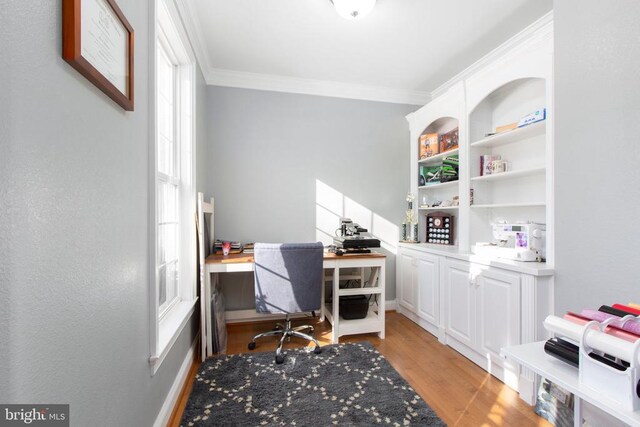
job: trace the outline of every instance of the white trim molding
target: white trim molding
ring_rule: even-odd
[[[194,52],[201,69],[202,73],[206,76],[212,67],[210,58],[202,35],[203,33],[198,19],[189,0],[182,1],[176,0],[175,4],[177,8],[188,37],[191,47]]]
[[[155,427],[162,427],[167,426],[173,411],[184,385],[188,379],[188,375],[191,367],[195,361],[195,356],[196,346],[199,340],[200,332],[198,332],[195,337],[186,355],[162,406],[153,425]]]
[[[204,40],[202,28],[193,7],[188,0],[174,0],[180,13],[184,25],[192,48],[208,85],[250,89],[331,97],[422,106],[431,100],[429,91],[404,90],[385,87],[353,84],[331,81],[310,79],[219,69],[214,68]]]
[[[353,84],[331,81],[309,79],[218,69],[211,68],[205,76],[206,81],[208,85],[271,91],[332,97],[401,104],[423,105],[431,100],[430,94],[426,91],[416,91],[402,90],[385,87]]]
[[[362,85],[331,81],[310,79],[221,69],[214,68],[204,40],[203,33],[199,20],[193,8],[188,1],[175,0],[191,44],[206,81],[208,85],[312,95],[422,106],[447,91],[450,87],[505,53],[525,39],[536,33],[544,33],[552,30],[553,12],[549,12],[482,58],[431,92],[418,90],[405,90],[386,87]]]

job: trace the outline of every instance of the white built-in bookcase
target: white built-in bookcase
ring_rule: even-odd
[[[455,249],[461,253],[469,253],[476,242],[492,240],[491,223],[501,220],[510,222],[531,221],[545,223],[547,227],[547,266],[553,266],[553,149],[552,24],[550,22],[510,41],[435,92],[437,96],[429,103],[407,117],[410,124],[410,191],[417,196],[414,205],[419,222],[419,241],[425,242],[425,215],[432,211],[444,211],[455,216]],[[446,154],[460,154],[459,181],[423,186],[418,184],[420,166],[441,163],[443,154],[419,161],[419,137],[427,133],[445,133],[457,126],[459,130],[459,148]],[[535,124],[487,137],[496,127],[514,122],[541,107],[545,107],[547,120]],[[510,171],[499,174],[480,176],[480,155],[499,154],[509,163]],[[425,199],[429,205],[435,200],[449,200],[459,195],[459,206],[421,208]],[[418,245],[436,249],[441,245],[421,243]],[[469,198],[473,188],[473,205]]]

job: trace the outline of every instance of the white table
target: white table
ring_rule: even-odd
[[[323,300],[321,306],[321,320],[327,319],[332,325],[332,343],[338,343],[340,336],[356,334],[377,332],[380,338],[384,340],[385,332],[385,265],[386,255],[378,253],[358,254],[338,256],[332,253],[324,252],[323,269],[332,269],[332,287],[333,293],[332,304],[325,304],[324,297],[324,283],[322,292]],[[221,255],[210,255],[205,261],[204,300],[204,312],[200,315],[205,317],[203,334],[207,337],[202,340],[203,349],[202,355],[212,356],[211,305],[211,275],[214,274],[214,280],[219,280],[219,273],[246,272],[254,271],[254,260],[252,254],[231,254],[225,257]],[[348,295],[377,295],[377,310],[370,309],[368,315],[362,319],[346,320],[341,318],[339,312],[339,297]],[[339,289],[340,268],[361,268],[360,278],[364,276],[364,268],[371,268],[372,273],[369,278],[367,287],[357,288]]]
[[[598,392],[598,391],[580,384],[578,376],[578,369],[544,352],[544,341],[542,341],[502,349],[502,354],[506,357],[522,366],[530,369],[539,375],[553,382],[568,391],[574,394],[574,426],[582,426],[582,400],[586,401],[616,418],[631,426],[640,426],[640,412],[627,410],[604,394]]]

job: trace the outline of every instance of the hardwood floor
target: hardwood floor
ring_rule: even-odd
[[[548,422],[536,415],[531,407],[520,400],[517,393],[452,349],[439,343],[437,339],[403,316],[394,312],[386,312],[386,338],[382,341],[374,333],[340,338],[340,342],[369,341],[377,348],[428,404],[449,426],[551,426]],[[254,335],[269,329],[273,326],[273,322],[266,323],[238,324],[228,325],[228,354],[247,352],[248,343]],[[183,390],[168,426],[178,426],[188,398],[197,367],[196,363]],[[331,327],[327,322],[322,323],[315,321],[315,335],[322,345],[329,344]],[[259,342],[255,351],[266,351],[275,350],[278,341],[265,339]],[[293,340],[286,347],[296,347],[303,344]],[[311,322],[299,320],[293,324],[307,324]]]

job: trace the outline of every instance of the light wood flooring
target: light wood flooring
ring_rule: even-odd
[[[436,338],[405,317],[395,312],[386,312],[386,337],[383,341],[374,334],[370,334],[342,337],[339,342],[369,341],[383,354],[395,369],[401,374],[436,413],[450,426],[551,426],[548,422],[537,416],[530,407],[519,398],[517,393],[448,346],[441,345]],[[238,324],[228,325],[228,354],[247,352],[247,344],[255,334],[269,330],[274,322],[262,323]],[[199,362],[195,362],[172,416],[169,426],[178,426],[188,398]],[[305,321],[301,319],[293,324],[315,324],[315,335],[322,345],[330,343],[331,326],[327,322],[321,323],[312,319]],[[267,338],[260,341],[255,351],[275,350],[278,341]],[[285,347],[296,347],[304,344],[293,338]]]

